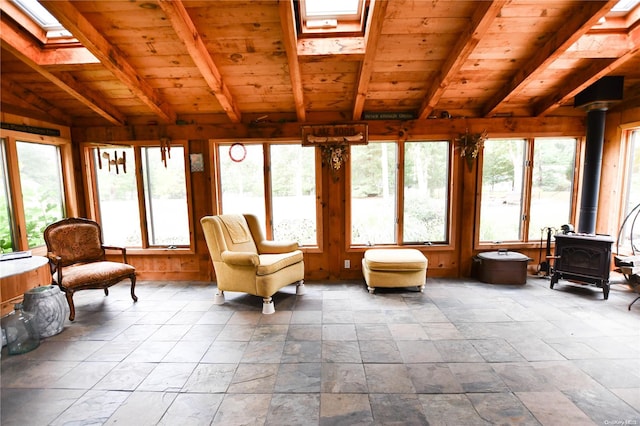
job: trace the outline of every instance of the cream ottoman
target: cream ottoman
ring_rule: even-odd
[[[376,287],[409,287],[416,286],[422,293],[426,282],[426,272],[428,264],[427,258],[419,251],[415,249],[370,249],[365,251],[362,263],[364,278],[368,288],[369,293],[374,293]]]

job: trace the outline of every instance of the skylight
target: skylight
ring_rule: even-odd
[[[298,2],[299,8],[300,33],[312,36],[318,36],[322,34],[332,33],[334,34],[339,33],[347,35],[355,35],[362,32],[363,26],[363,18],[364,0],[301,0]]]
[[[70,37],[73,35],[61,25],[56,18],[52,15],[36,0],[13,0],[13,3],[24,12],[47,33],[47,38],[55,38]]]
[[[640,0],[621,0],[610,10],[613,12],[628,12],[635,8],[640,2]]]
[[[361,1],[357,0],[304,0],[304,14],[306,18],[323,19],[330,19],[345,18],[358,19],[361,9]]]

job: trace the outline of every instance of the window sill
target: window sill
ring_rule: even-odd
[[[126,251],[127,256],[138,256],[169,255],[192,255],[197,253],[190,248],[186,247],[182,248],[176,248],[172,249],[164,247],[150,248],[128,248],[127,246]]]

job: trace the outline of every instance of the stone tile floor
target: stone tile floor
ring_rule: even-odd
[[[599,288],[560,283],[551,291],[545,278],[530,277],[524,286],[491,285],[472,281],[429,278],[424,294],[411,289],[381,289],[371,296],[362,282],[307,283],[305,296],[295,296],[295,286],[287,287],[274,297],[276,314],[262,316],[260,298],[228,292],[226,305],[212,305],[215,286],[199,283],[142,281],[137,284],[138,303],[132,303],[125,283],[112,287],[108,298],[100,291],[87,291],[76,294],[77,316],[60,334],[44,339],[35,351],[10,357],[3,348],[1,360],[1,425],[121,424],[126,425],[315,425],[401,425],[566,424],[595,425],[640,424],[640,301],[629,312],[626,307],[637,296],[624,284],[614,284],[606,302]]]

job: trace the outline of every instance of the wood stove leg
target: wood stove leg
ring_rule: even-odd
[[[611,286],[607,283],[603,283],[602,288],[603,286],[604,300],[608,300],[609,293],[610,287]]]
[[[557,273],[556,275],[555,272],[551,278],[550,283],[550,289],[553,289],[555,284],[557,283],[558,279]]]

